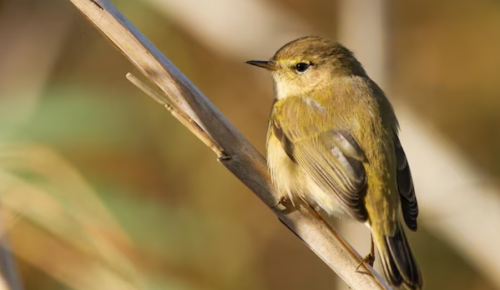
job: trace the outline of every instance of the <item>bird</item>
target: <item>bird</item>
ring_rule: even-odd
[[[268,165],[273,183],[277,189],[280,200],[300,200],[311,207],[320,209],[333,217],[345,217],[365,224],[371,230],[372,250],[362,261],[374,264],[373,242],[377,247],[384,274],[390,284],[397,287],[404,285],[409,289],[423,289],[423,278],[407,239],[403,224],[413,231],[417,230],[418,205],[408,161],[398,136],[399,126],[393,107],[383,91],[370,77],[351,51],[333,39],[316,36],[306,36],[287,43],[277,51],[271,59],[266,61],[251,60],[246,63],[269,70],[273,77],[274,97],[268,126],[266,148]]]

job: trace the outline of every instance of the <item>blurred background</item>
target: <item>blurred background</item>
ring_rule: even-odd
[[[76,9],[69,0],[0,0],[0,198],[3,232],[8,234],[24,289],[155,289],[190,290],[233,289],[347,289],[331,270],[276,219],[269,209],[217,162],[215,155],[157,104],[125,80],[126,72],[138,72]],[[500,192],[497,187],[500,174],[500,53],[500,2],[495,0],[457,1],[308,0],[118,0],[112,1],[227,117],[264,154],[266,124],[272,100],[272,81],[267,73],[244,64],[245,60],[270,58],[281,45],[303,35],[314,34],[339,38],[358,55],[372,77],[384,87],[395,107],[402,126],[402,139],[413,171],[421,212],[419,231],[408,236],[423,272],[427,289],[500,289]],[[364,257],[368,250],[368,234],[365,228],[339,223],[339,227]]]

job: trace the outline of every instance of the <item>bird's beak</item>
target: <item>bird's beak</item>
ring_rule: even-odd
[[[251,60],[253,61],[248,61],[245,63],[252,65],[267,69],[267,70],[274,71],[278,70],[278,67],[275,62],[269,61],[257,61]]]

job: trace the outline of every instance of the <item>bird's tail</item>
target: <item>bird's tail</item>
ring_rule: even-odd
[[[382,235],[379,237],[374,237],[379,251],[382,266],[386,277],[392,285],[397,286],[403,284],[409,289],[414,290],[418,290],[422,289],[423,281],[421,273],[412,253],[404,231],[399,221],[393,236],[386,235]]]

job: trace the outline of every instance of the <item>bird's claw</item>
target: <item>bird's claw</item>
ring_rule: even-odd
[[[359,272],[359,268],[363,265],[365,264],[369,264],[372,268],[373,267],[375,259],[375,256],[371,253],[370,253],[366,256],[365,256],[357,267],[356,270],[356,272]]]
[[[293,206],[290,205],[289,200],[287,197],[283,196],[281,196],[278,200],[272,207],[273,209],[282,213],[287,214],[293,211]]]

